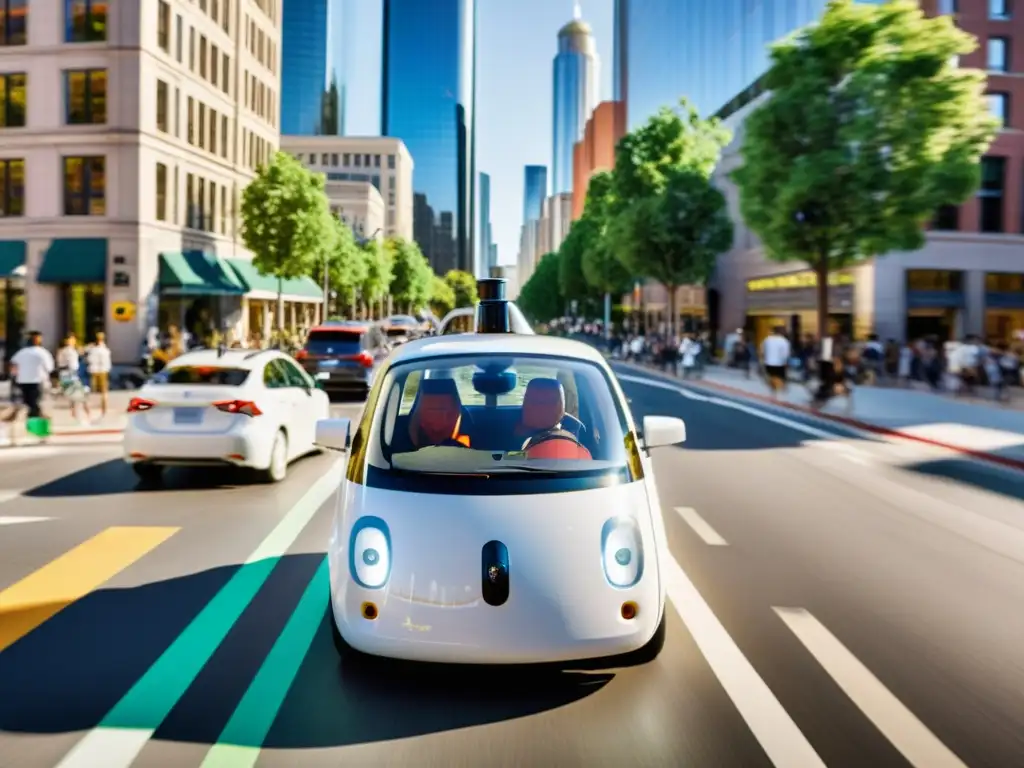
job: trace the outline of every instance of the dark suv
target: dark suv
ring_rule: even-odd
[[[379,365],[389,352],[388,340],[382,330],[376,325],[339,324],[318,326],[310,330],[304,346],[296,356],[310,376],[317,380],[321,387],[328,393],[366,395]]]

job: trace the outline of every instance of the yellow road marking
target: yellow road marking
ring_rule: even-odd
[[[50,562],[0,593],[0,652],[5,649],[72,603],[90,593],[165,541],[180,529],[176,527],[110,527]]]

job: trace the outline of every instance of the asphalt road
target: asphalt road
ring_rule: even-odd
[[[659,450],[654,461],[674,560],[667,570],[671,606],[666,649],[651,666],[626,669],[549,672],[425,669],[403,665],[370,673],[340,665],[329,638],[322,564],[329,525],[334,457],[318,456],[300,461],[281,486],[213,485],[201,474],[175,471],[164,490],[140,491],[112,445],[0,451],[0,531],[0,768],[68,766],[467,766],[918,766],[1024,766],[1024,488],[1021,476],[959,460],[935,449],[881,442],[758,406],[691,392],[625,368],[622,382],[636,414],[681,415],[690,430],[687,446]]]

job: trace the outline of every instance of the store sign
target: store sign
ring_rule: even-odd
[[[134,302],[123,301],[114,303],[112,307],[112,314],[115,321],[124,323],[134,320],[136,312],[136,308]]]
[[[814,288],[817,284],[817,275],[814,271],[808,270],[806,271],[773,277],[753,279],[747,282],[747,290],[752,292]],[[829,273],[829,285],[833,287],[840,286],[851,286],[855,283],[853,275],[847,272]]]

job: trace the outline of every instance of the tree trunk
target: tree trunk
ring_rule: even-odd
[[[284,329],[284,311],[283,288],[283,278],[278,275],[277,282],[277,328],[278,332],[282,332]]]
[[[668,292],[669,322],[668,334],[669,338],[674,340],[677,336],[678,321],[677,302],[677,286],[665,284],[665,287]]]
[[[821,255],[815,267],[815,271],[817,279],[817,302],[818,316],[817,331],[819,342],[823,342],[829,335],[829,263],[827,255]]]

